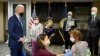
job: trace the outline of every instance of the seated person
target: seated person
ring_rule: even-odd
[[[50,43],[50,42],[46,34],[40,34],[36,41],[36,50],[35,48],[36,53],[35,56],[56,56],[56,54],[53,54],[48,51],[45,46],[49,45]]]
[[[90,51],[88,47],[88,45],[86,41],[81,41],[82,37],[82,34],[79,30],[75,29],[73,30],[72,30],[68,33],[70,33],[70,39],[74,44],[71,49],[72,51],[72,56],[88,56],[86,55],[90,56],[91,55]]]

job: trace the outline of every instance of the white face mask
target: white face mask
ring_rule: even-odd
[[[69,16],[67,17],[71,19],[72,16]]]
[[[95,12],[91,12],[91,15],[94,16],[97,14]]]
[[[50,43],[50,40],[49,40],[45,42],[45,44],[47,47]]]
[[[75,39],[72,37],[70,37],[70,41],[73,42],[75,42]]]
[[[34,20],[34,23],[38,24],[39,22],[39,20]]]

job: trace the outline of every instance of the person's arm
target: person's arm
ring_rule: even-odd
[[[38,33],[38,35],[43,33],[43,26],[40,22]]]
[[[100,29],[100,17],[98,17],[98,21],[99,31]]]
[[[55,56],[64,56],[64,54],[58,54]]]
[[[72,51],[72,56],[75,56],[75,45],[73,45],[71,49]]]
[[[49,52],[51,56],[57,56],[57,54],[54,54]]]
[[[43,50],[41,50],[38,56],[40,55],[41,56],[56,56],[56,54],[53,54],[49,52],[45,49]]]
[[[91,20],[91,16],[90,16],[87,21],[88,25],[89,25]]]
[[[36,35],[34,27],[35,27],[33,23],[32,26],[30,30],[30,40],[35,40]]]
[[[43,33],[43,25],[41,23],[41,26],[40,31],[41,29],[40,33]]]
[[[14,32],[15,26],[14,21],[11,17],[8,22],[8,32],[11,37],[15,40],[18,41],[20,37],[21,36],[16,35]]]
[[[30,31],[30,36],[31,38],[34,33],[33,32],[33,27],[34,27],[32,23]]]

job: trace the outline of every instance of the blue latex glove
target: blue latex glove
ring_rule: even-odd
[[[70,49],[66,49],[65,52],[64,56],[72,56],[72,51]]]

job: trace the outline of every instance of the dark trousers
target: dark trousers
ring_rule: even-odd
[[[99,47],[98,43],[99,41],[99,36],[97,36],[93,37],[90,33],[88,33],[88,37],[87,41],[89,45],[91,53],[94,55],[98,55],[98,51]]]
[[[68,47],[71,48],[73,44],[70,40],[70,36],[68,32],[69,31],[65,31],[64,33],[65,45],[65,49],[68,49]]]
[[[11,56],[22,56],[22,48],[18,48],[14,47],[16,48],[10,48],[11,52]]]
[[[91,53],[93,54],[94,52],[94,55],[98,55],[98,46],[99,38],[91,38],[89,41],[89,45]]]

